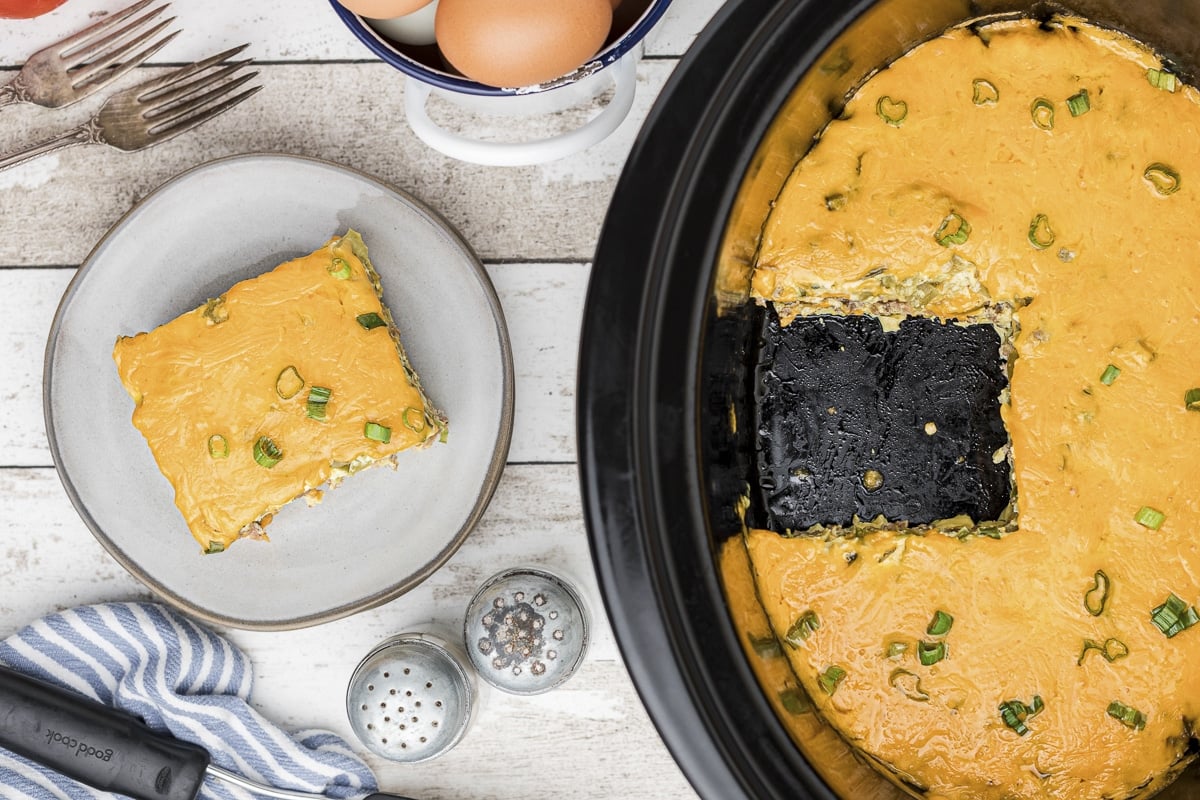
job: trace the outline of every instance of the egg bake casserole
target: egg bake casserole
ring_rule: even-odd
[[[725,584],[744,612],[749,591],[760,612],[739,617],[752,660],[772,661],[781,714],[815,713],[853,752],[908,795],[949,800],[1147,798],[1169,785],[1200,751],[1200,464],[1200,258],[1197,254],[1200,94],[1151,51],[1122,35],[1073,18],[1003,20],[955,28],[917,47],[865,81],[794,169],[766,220],[753,276],[754,293],[769,319],[761,414],[786,404],[790,415],[759,427],[765,507],[722,557],[754,577]]]
[[[360,235],[352,230],[305,256],[282,264],[266,274],[238,283],[223,294],[151,331],[119,338],[112,353],[122,382],[134,402],[133,424],[144,436],[161,471],[175,490],[175,502],[204,553],[222,552],[239,538],[263,538],[275,511],[298,497],[319,502],[320,488],[372,465],[394,464],[397,453],[447,437],[447,418],[429,402],[402,345],[396,322],[383,301],[383,288]]]

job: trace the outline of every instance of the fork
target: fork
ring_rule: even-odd
[[[166,9],[168,3],[152,9],[125,25],[120,25],[150,4],[153,0],[140,1],[109,16],[105,20],[44,49],[31,56],[14,79],[5,86],[0,86],[0,107],[19,102],[29,102],[46,107],[57,108],[71,104],[107,86],[150,57],[174,38],[179,31],[172,32],[156,40],[150,41],[173,21],[174,17],[163,20],[134,38],[126,41],[128,37],[150,23]],[[135,53],[144,44],[144,48]]]
[[[124,151],[135,151],[165,141],[208,121],[240,103],[261,89],[260,84],[229,95],[259,73],[255,72],[236,74],[254,60],[226,61],[249,46],[244,44],[200,61],[177,69],[112,95],[92,118],[78,127],[51,139],[0,159],[1,170],[41,155],[79,144],[105,144]]]

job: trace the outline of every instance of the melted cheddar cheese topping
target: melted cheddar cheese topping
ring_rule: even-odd
[[[175,501],[195,539],[209,552],[218,552],[243,535],[259,535],[276,509],[306,493],[315,500],[317,487],[437,437],[446,427],[440,413],[429,404],[406,357],[390,314],[382,302],[382,288],[359,235],[352,231],[306,256],[283,264],[261,276],[238,283],[221,296],[149,332],[119,339],[112,353],[124,386],[134,401],[133,423],[146,439],[161,472],[175,489]],[[310,414],[312,388],[329,389],[327,402]],[[263,457],[263,436],[279,451],[276,464],[270,451]],[[379,319],[364,326],[357,317],[373,314]],[[389,429],[372,428],[375,438],[366,436],[368,422]]]
[[[851,746],[913,792],[939,798],[1127,798],[1153,795],[1195,756],[1194,722],[1200,717],[1200,624],[1169,637],[1151,617],[1173,594],[1187,610],[1200,603],[1200,493],[1197,489],[1200,415],[1184,403],[1188,390],[1200,385],[1200,262],[1194,236],[1200,213],[1200,93],[1161,74],[1168,69],[1149,51],[1124,36],[1072,20],[1047,26],[1016,20],[953,30],[916,48],[866,81],[795,168],[766,222],[753,279],[754,293],[790,319],[800,314],[888,312],[966,321],[1010,316],[1010,390],[1001,409],[1010,438],[1017,507],[1016,530],[997,540],[917,531],[787,538],[757,529],[744,537],[759,601],[781,639],[804,614],[815,613],[819,628],[783,647],[793,672],[821,715]],[[954,618],[949,632],[932,636],[928,627],[939,610]],[[918,654],[923,644],[944,656],[924,664]],[[1098,606],[1098,572],[1107,583],[1102,611]]]
[[[750,665],[770,704],[792,740],[838,796],[855,800],[901,800],[907,795],[858,758],[848,744],[813,711],[811,700],[798,682],[783,655],[783,646],[775,636],[765,613],[757,600],[750,561],[743,541],[735,538],[726,542],[719,551],[718,564],[728,603],[729,612]]]

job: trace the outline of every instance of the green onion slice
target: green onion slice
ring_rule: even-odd
[[[951,211],[949,215],[942,221],[937,230],[934,237],[937,242],[944,247],[963,244],[968,240],[971,230],[970,224],[957,212]]]
[[[820,627],[819,619],[815,611],[809,610],[801,615],[789,628],[784,637],[785,641],[797,646]]]
[[[845,670],[837,665],[832,665],[818,676],[818,683],[820,687],[827,695],[832,696],[836,691],[840,683],[846,675]]]
[[[1111,584],[1110,580],[1104,571],[1098,569],[1094,575],[1094,586],[1085,594],[1084,601],[1085,609],[1093,616],[1099,616],[1104,612],[1109,596]]]
[[[390,442],[391,432],[391,428],[375,422],[369,421],[364,424],[364,436],[369,439],[382,443],[386,443]]]
[[[1100,378],[1101,383],[1105,385],[1112,385],[1120,374],[1121,370],[1114,365],[1110,364],[1107,365]]]
[[[1127,645],[1121,641],[1115,638],[1109,638],[1105,642],[1101,652],[1104,658],[1111,663],[1129,655],[1129,650]]]
[[[306,382],[294,366],[289,365],[278,374],[276,382],[276,391],[278,396],[282,399],[287,400],[295,397],[304,386]]]
[[[261,466],[269,469],[274,467],[283,457],[283,453],[273,440],[266,436],[260,436],[256,441],[253,448],[253,456],[255,461]]]
[[[216,459],[223,459],[228,457],[229,453],[229,447],[227,439],[222,434],[214,434],[208,438],[207,444],[208,451],[211,458]]]
[[[899,127],[908,115],[908,107],[906,102],[902,100],[894,100],[886,95],[879,98],[876,105],[876,111],[879,117],[885,121],[886,123],[895,127]]]
[[[775,658],[782,655],[782,649],[779,642],[774,635],[768,635],[764,636],[749,636],[750,644],[755,653],[761,658],[766,659]]]
[[[781,704],[785,710],[794,715],[801,715],[813,712],[813,707],[810,698],[800,689],[794,687],[790,687],[782,691],[778,696]]]
[[[223,552],[225,549],[225,545],[220,542],[211,540],[204,551],[205,554],[214,554]]]
[[[1172,93],[1176,92],[1178,84],[1177,77],[1172,73],[1162,70],[1154,68],[1149,68],[1146,72],[1147,79],[1151,86],[1158,89]]]
[[[1028,239],[1033,246],[1038,249],[1045,249],[1051,246],[1055,240],[1055,234],[1049,224],[1048,217],[1044,214],[1037,214],[1031,221],[1028,234]]]
[[[1190,606],[1172,592],[1164,603],[1152,610],[1151,620],[1157,628],[1170,639],[1200,622],[1200,616],[1194,606]]]
[[[1023,736],[1029,733],[1026,721],[1041,712],[1045,706],[1040,696],[1034,696],[1032,703],[1028,705],[1018,700],[1010,700],[1002,702],[999,706],[1000,715],[1005,724],[1019,735]]]
[[[1043,130],[1051,130],[1054,126],[1055,111],[1052,102],[1044,98],[1039,97],[1033,101],[1030,108],[1030,112],[1032,120],[1036,126]]]
[[[1067,103],[1068,109],[1073,117],[1078,117],[1088,112],[1091,109],[1089,95],[1087,89],[1081,89],[1078,93],[1068,98]]]
[[[905,695],[908,699],[918,702],[928,702],[931,696],[923,690],[919,676],[905,669],[899,668],[893,671],[889,677],[889,684]]]
[[[1099,643],[1089,639],[1085,639],[1083,648],[1077,661],[1077,665],[1082,665],[1088,653],[1093,650],[1103,653],[1105,648]]]
[[[977,78],[972,81],[973,92],[972,101],[976,106],[990,105],[994,105],[998,102],[999,96],[999,92],[996,86],[989,81],[984,79]]]
[[[402,419],[404,426],[417,433],[424,431],[426,424],[425,414],[422,410],[412,407],[406,407],[402,414]]]
[[[1115,638],[1109,638],[1103,644],[1089,639],[1084,640],[1084,645],[1076,664],[1082,666],[1088,653],[1093,650],[1097,651],[1106,661],[1110,663],[1128,656],[1129,652],[1128,646],[1123,642]]]
[[[1156,162],[1147,166],[1143,174],[1144,178],[1159,195],[1166,196],[1173,194],[1179,190],[1181,183],[1180,174],[1170,166],[1160,162]]]
[[[345,280],[350,278],[352,273],[350,265],[346,260],[336,256],[326,270],[335,278],[339,280]]]
[[[229,316],[229,312],[225,305],[225,297],[220,297],[208,299],[205,304],[203,315],[212,325],[220,324],[227,320]]]
[[[310,390],[306,404],[306,413],[309,418],[322,421],[326,418],[326,407],[328,402],[331,397],[331,390],[325,387],[313,386]]]
[[[1184,400],[1185,406],[1188,411],[1200,411],[1200,388],[1193,388],[1186,391]]]
[[[909,643],[898,641],[892,641],[887,644],[885,650],[885,656],[890,659],[894,659],[900,657],[908,651],[909,647]]]
[[[1107,709],[1107,714],[1120,722],[1127,727],[1134,730],[1140,731],[1144,729],[1146,721],[1145,715],[1141,712],[1129,706],[1114,700],[1109,705]]]
[[[826,196],[824,200],[827,210],[832,211],[836,211],[844,208],[848,200],[847,196],[842,193],[834,193]]]
[[[1159,530],[1166,518],[1164,513],[1154,508],[1147,506],[1142,506],[1135,515],[1134,520],[1139,524],[1151,530]]]
[[[380,315],[374,312],[368,312],[357,316],[356,320],[360,326],[367,330],[371,330],[375,328],[385,326],[386,323]]]
[[[849,55],[848,47],[842,46],[836,51],[832,57],[828,59],[820,65],[821,71],[826,74],[840,76],[845,75],[853,65],[853,62]]]
[[[945,642],[936,642],[920,641],[917,646],[918,658],[921,664],[925,666],[930,666],[944,659],[947,655],[947,647]]]
[[[953,625],[953,617],[949,614],[941,610],[937,610],[927,628],[927,634],[934,636],[939,636],[947,634]]]

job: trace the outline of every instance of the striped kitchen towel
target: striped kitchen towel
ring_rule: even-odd
[[[304,731],[288,734],[264,718],[249,705],[253,671],[247,656],[224,639],[161,605],[145,603],[109,603],[75,608],[40,619],[0,642],[0,663],[139,716],[152,728],[207,748],[215,764],[263,784],[337,798],[355,798],[376,790],[376,781],[369,768],[340,737],[325,731]],[[7,800],[112,800],[116,795],[94,791],[0,748],[0,796]],[[259,796],[209,778],[200,793],[203,800],[250,800]]]

